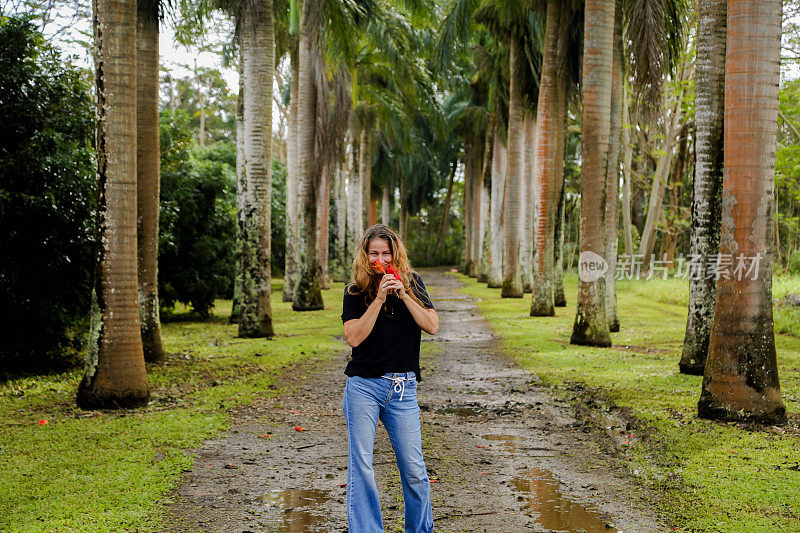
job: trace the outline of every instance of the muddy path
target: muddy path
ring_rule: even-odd
[[[439,343],[435,355],[423,357],[418,399],[421,409],[423,448],[431,482],[435,530],[505,532],[528,531],[645,532],[666,530],[646,504],[647,494],[621,468],[610,439],[601,431],[576,419],[570,406],[553,398],[530,373],[523,371],[500,353],[495,336],[471,300],[457,291],[461,283],[441,269],[421,271],[440,317],[440,330],[435,337],[423,333],[423,342]],[[233,429],[195,450],[197,460],[169,501],[164,531],[277,532],[347,531],[345,493],[347,454],[347,435],[341,409],[347,351],[343,340],[342,353],[326,361],[293,367],[283,378],[291,390],[287,395],[266,399],[236,413]],[[385,431],[379,423],[374,460],[386,531],[403,531],[402,498],[394,456]]]

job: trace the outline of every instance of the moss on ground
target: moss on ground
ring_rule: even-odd
[[[595,348],[569,345],[577,293],[577,275],[565,275],[566,308],[557,308],[555,317],[529,317],[530,295],[521,299],[502,299],[497,289],[490,289],[461,274],[453,274],[466,283],[462,292],[477,299],[479,308],[502,340],[501,347],[520,363],[565,397],[576,399],[575,390],[590,391],[606,403],[629,409],[641,427],[626,455],[631,469],[645,484],[663,493],[662,510],[679,530],[749,532],[796,531],[800,515],[800,475],[797,470],[800,459],[800,339],[783,331],[800,333],[800,323],[795,319],[792,308],[776,307],[776,345],[783,398],[791,422],[785,427],[765,428],[701,420],[695,417],[702,377],[682,375],[678,371],[688,305],[688,281],[679,279],[618,281],[617,290],[621,331],[612,335],[612,348]],[[789,292],[800,292],[800,279],[788,277],[774,279],[773,290],[776,301]]]
[[[160,527],[160,505],[179,482],[181,473],[190,468],[194,457],[187,451],[231,426],[231,412],[263,395],[277,394],[275,377],[287,366],[301,361],[323,360],[343,347],[333,336],[341,334],[341,282],[324,291],[326,309],[300,313],[291,311],[291,304],[281,302],[282,280],[273,280],[271,302],[276,335],[273,339],[238,339],[236,324],[227,324],[232,301],[217,300],[210,320],[198,321],[189,313],[172,313],[172,321],[163,324],[162,331],[167,356],[164,364],[148,365],[148,377],[152,395],[148,408],[122,411],[81,411],[75,407],[75,393],[83,371],[13,380],[0,386],[0,464],[4,493],[0,503],[0,531],[151,531]]]

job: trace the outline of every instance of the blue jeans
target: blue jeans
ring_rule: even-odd
[[[347,377],[343,400],[343,409],[348,431],[347,512],[350,533],[371,533],[383,531],[382,515],[372,463],[377,423],[379,419],[386,429],[395,454],[401,480],[404,505],[406,533],[427,533],[433,531],[433,520],[430,493],[430,484],[422,454],[419,408],[417,401],[417,383],[414,372],[388,373],[379,378]],[[396,382],[385,378],[396,378]]]

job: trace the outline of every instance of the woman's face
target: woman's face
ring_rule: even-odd
[[[382,238],[374,238],[369,241],[367,252],[368,258],[370,265],[373,265],[375,261],[379,261],[384,265],[392,262],[392,256],[390,247],[388,241]],[[374,272],[375,271],[380,272],[380,269],[372,266]]]

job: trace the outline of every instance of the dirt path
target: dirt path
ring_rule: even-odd
[[[471,300],[458,293],[459,282],[439,269],[422,271],[440,317],[440,331],[434,338],[423,334],[423,342],[441,343],[437,355],[423,359],[423,381],[419,387],[424,453],[431,480],[435,530],[505,532],[528,531],[665,531],[642,500],[642,489],[621,472],[608,438],[574,418],[570,406],[553,399],[531,376],[498,353],[495,336]],[[345,493],[347,454],[347,436],[341,409],[346,351],[326,362],[295,367],[284,377],[294,390],[290,395],[268,399],[238,413],[232,430],[198,448],[195,464],[171,499],[165,531],[252,532],[276,532],[347,531]],[[393,453],[384,429],[379,426],[376,439],[375,469],[381,496],[386,531],[403,531],[402,498]]]

